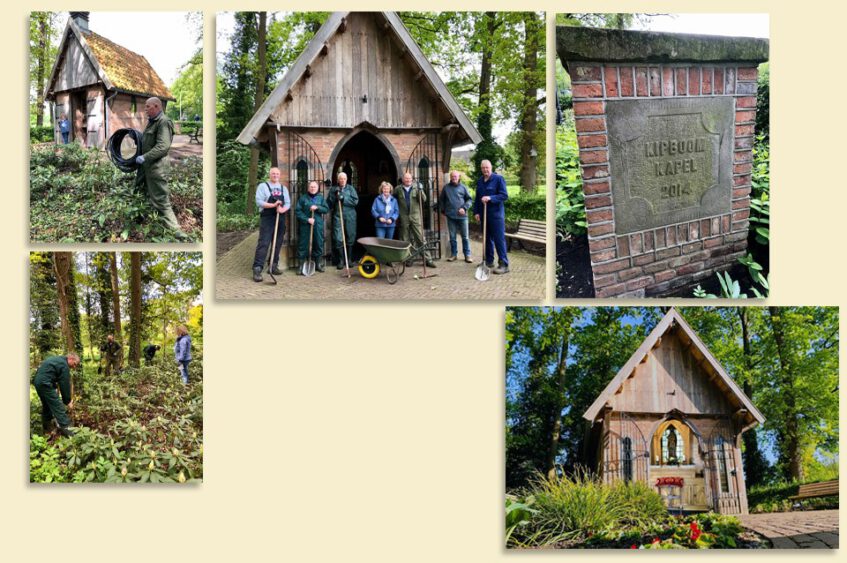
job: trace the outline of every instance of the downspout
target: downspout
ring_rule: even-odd
[[[110,96],[104,99],[104,116],[105,120],[104,141],[104,149],[106,148],[106,144],[110,136],[110,130],[109,126],[110,122],[109,118],[110,108],[109,102],[115,98],[118,94],[117,90]]]

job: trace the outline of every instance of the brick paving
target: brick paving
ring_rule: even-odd
[[[451,263],[439,259],[436,269],[427,269],[428,274],[437,273],[436,277],[415,280],[415,274],[421,276],[423,271],[420,261],[406,269],[405,273],[394,286],[387,283],[384,272],[374,279],[369,280],[361,277],[355,267],[351,265],[351,278],[344,277],[342,273],[329,264],[325,273],[316,273],[310,277],[299,276],[295,270],[286,270],[282,276],[276,276],[279,285],[273,286],[269,276],[265,273],[265,282],[257,283],[252,281],[251,267],[258,236],[256,231],[218,259],[216,266],[215,294],[218,299],[341,300],[458,300],[543,301],[546,284],[545,258],[514,249],[509,254],[511,273],[504,275],[491,275],[489,281],[481,282],[473,278],[482,250],[481,242],[471,240],[475,262],[469,265],[460,259]]]
[[[768,538],[776,549],[836,549],[840,546],[838,540],[839,530],[838,510],[823,510],[819,511],[805,511],[743,515],[739,517],[744,526]]]

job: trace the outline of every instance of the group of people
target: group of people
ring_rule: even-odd
[[[76,369],[82,362],[77,354],[70,353],[62,356],[49,356],[37,368],[33,381],[36,392],[42,404],[42,428],[45,433],[51,432],[54,419],[60,434],[67,437],[73,436],[68,410],[73,408],[73,402],[71,380],[71,369]],[[176,328],[177,337],[174,346],[174,353],[180,376],[184,384],[189,384],[188,367],[192,359],[191,348],[191,339],[187,327],[181,325]],[[101,360],[105,362],[105,372],[107,376],[120,371],[123,359],[122,347],[110,333],[105,342],[100,346]],[[143,348],[146,365],[151,365],[156,353],[162,347],[151,343]]]
[[[458,238],[461,238],[464,261],[472,264],[468,219],[471,209],[478,223],[484,218],[486,227],[484,261],[497,274],[509,273],[509,262],[506,250],[505,227],[505,202],[509,199],[505,179],[493,171],[490,161],[484,159],[480,166],[481,175],[476,184],[476,198],[472,197],[468,188],[462,182],[458,171],[450,171],[448,182],[439,195],[437,206],[447,219],[450,247],[449,263],[458,260]],[[337,175],[336,184],[329,188],[326,199],[320,192],[318,182],[310,182],[307,194],[299,198],[295,207],[295,218],[298,230],[298,259],[302,262],[310,258],[315,262],[317,271],[323,272],[324,237],[323,232],[325,216],[329,214],[332,221],[332,263],[339,270],[351,263],[356,234],[358,192],[348,181],[347,175],[343,171]],[[423,259],[427,267],[437,268],[426,245],[423,226],[425,209],[429,203],[426,190],[414,182],[411,173],[403,174],[401,184],[395,188],[388,182],[382,182],[371,208],[377,238],[406,240],[415,248],[423,248]],[[256,204],[260,214],[260,230],[252,267],[254,281],[261,282],[265,261],[270,259],[269,266],[272,275],[282,275],[278,262],[285,232],[284,214],[291,209],[290,193],[281,180],[280,168],[274,167],[269,170],[268,180],[259,184],[256,191]],[[268,254],[275,233],[276,242],[269,258]],[[495,250],[499,259],[498,267],[494,268]]]

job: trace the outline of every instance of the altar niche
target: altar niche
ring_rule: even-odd
[[[613,379],[583,416],[592,423],[587,440],[589,451],[604,482],[611,483],[619,480],[644,482],[665,497],[670,489],[656,486],[661,478],[682,478],[681,509],[688,511],[712,511],[728,514],[746,514],[748,509],[740,446],[742,433],[765,421],[763,416],[728,375],[677,311],[672,308]]]

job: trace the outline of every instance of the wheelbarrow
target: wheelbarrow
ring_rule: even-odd
[[[358,271],[365,279],[375,279],[379,274],[381,269],[385,268],[386,280],[392,285],[396,283],[405,271],[407,261],[412,260],[422,256],[427,246],[426,244],[418,248],[413,248],[410,242],[374,237],[362,237],[356,241],[366,248],[366,253],[358,263]]]

